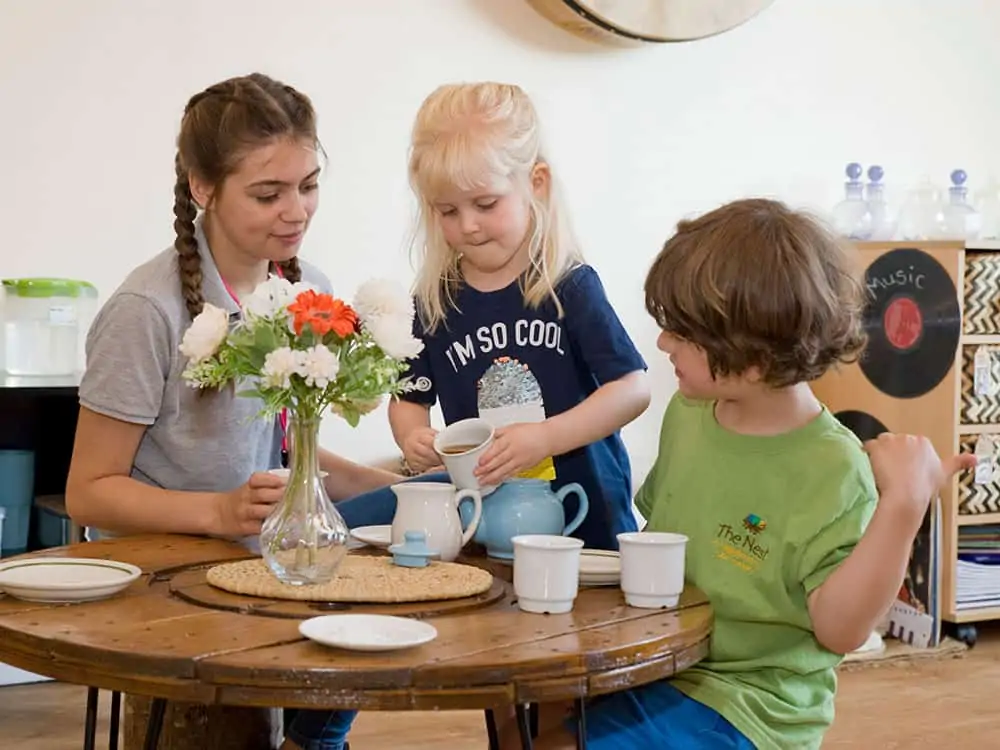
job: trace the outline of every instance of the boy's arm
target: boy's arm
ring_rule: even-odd
[[[928,440],[922,437],[886,433],[865,444],[880,493],[878,507],[864,534],[847,558],[809,597],[808,606],[815,634],[820,643],[835,653],[846,653],[862,645],[895,599],[905,576],[912,542],[922,522],[931,499],[956,472],[975,466],[975,457],[967,454],[953,457],[942,463]]]
[[[848,557],[808,598],[809,613],[817,640],[830,651],[843,654],[855,650],[865,642],[896,598],[905,577],[912,542],[919,526],[896,510],[899,503],[883,497],[864,534]]]

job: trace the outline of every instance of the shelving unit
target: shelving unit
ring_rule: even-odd
[[[941,456],[973,450],[980,435],[996,436],[997,442],[989,481],[976,482],[970,472],[953,480],[941,493],[939,505],[932,508],[915,543],[908,579],[899,599],[935,621],[932,645],[939,639],[941,622],[954,623],[957,636],[971,644],[977,636],[973,623],[1000,618],[1000,597],[975,608],[959,608],[957,574],[960,530],[1000,524],[1000,471],[995,455],[1000,452],[1000,242],[965,244],[961,242],[936,241],[932,242],[866,242],[856,244],[870,288],[880,288],[881,299],[868,310],[869,331],[889,326],[886,303],[908,295],[920,305],[924,328],[912,347],[890,353],[883,336],[874,354],[885,367],[877,386],[858,364],[843,367],[812,384],[819,398],[864,440],[883,430],[927,435]],[[945,271],[955,288],[936,288],[932,300],[926,288],[916,292],[902,283],[877,286],[872,264],[879,263],[879,273],[884,272],[889,254],[901,250],[919,250],[922,260]],[[902,387],[886,387],[886,378],[897,386],[921,368],[948,370],[940,381],[918,393],[898,394]],[[988,394],[975,394],[975,353],[983,346],[989,352],[992,389]],[[941,347],[928,336],[929,325],[950,329],[954,348]],[[957,300],[960,326],[955,337],[954,321],[943,320],[940,311]]]

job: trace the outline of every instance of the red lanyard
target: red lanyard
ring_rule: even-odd
[[[278,421],[282,431],[282,446],[281,448],[283,455],[287,455],[287,428],[288,418],[287,409],[282,409],[278,416]],[[220,277],[225,288],[228,293],[237,306],[242,307],[239,299],[230,285],[220,274]],[[275,265],[274,268],[277,276],[284,278],[283,273],[279,265]]]

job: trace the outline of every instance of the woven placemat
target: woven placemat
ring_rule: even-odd
[[[489,572],[476,567],[455,563],[433,561],[425,568],[411,568],[395,565],[389,557],[347,554],[337,570],[335,578],[325,584],[294,586],[279,581],[261,558],[217,565],[207,571],[207,583],[233,593],[269,598],[307,601],[385,603],[399,603],[455,599],[474,596],[490,589],[494,578]]]

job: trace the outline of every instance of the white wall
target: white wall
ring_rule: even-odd
[[[108,295],[130,268],[171,243],[173,141],[182,107],[189,95],[220,78],[257,69],[287,80],[312,96],[320,113],[321,136],[330,157],[322,205],[304,250],[346,294],[373,272],[412,278],[403,243],[412,216],[403,167],[411,118],[424,95],[441,81],[498,78],[523,84],[535,97],[548,133],[549,150],[589,254],[623,319],[651,364],[657,394],[649,412],[625,432],[639,476],[654,456],[659,414],[675,383],[654,345],[655,330],[643,312],[640,288],[646,266],[679,217],[749,193],[775,195],[796,203],[826,209],[839,199],[845,162],[882,163],[897,194],[926,172],[942,183],[955,165],[967,169],[974,188],[1000,167],[994,135],[999,126],[1000,3],[986,0],[782,0],[736,31],[694,43],[614,51],[577,40],[540,17],[522,0],[299,0],[285,5],[259,0],[9,0],[0,4],[1,276],[62,275],[89,279]],[[392,447],[384,416],[376,413],[355,432],[332,419],[324,429],[326,444],[360,460],[385,455]]]

